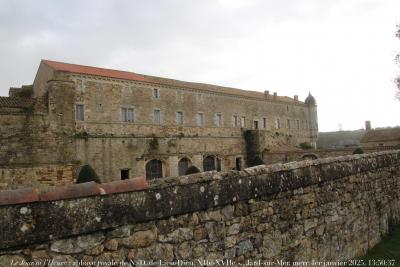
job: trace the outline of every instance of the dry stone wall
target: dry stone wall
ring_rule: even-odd
[[[100,262],[108,262],[110,266],[160,266],[170,266],[174,264],[187,262],[187,266],[215,266],[222,261],[236,267],[239,263],[250,264],[256,262],[279,265],[279,261],[346,260],[362,254],[375,245],[391,226],[400,222],[400,150],[364,154],[249,168],[244,171],[212,172],[158,180],[145,190],[45,202],[41,201],[21,204],[0,206],[0,212],[2,237],[0,243],[0,266],[6,266],[11,262],[38,262],[45,266],[51,262],[64,262],[73,266],[72,262],[79,262],[84,266],[96,266]]]

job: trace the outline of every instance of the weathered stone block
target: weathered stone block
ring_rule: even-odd
[[[122,245],[128,248],[135,248],[146,247],[150,245],[156,240],[157,236],[154,230],[149,230],[145,231],[139,231],[134,233],[130,236],[122,239],[121,242]]]

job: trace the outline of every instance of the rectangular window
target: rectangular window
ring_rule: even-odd
[[[254,125],[254,129],[258,129],[259,128],[258,121],[254,121],[253,123]]]
[[[160,94],[159,89],[155,88],[153,90],[153,97],[155,98],[159,98],[160,96]]]
[[[263,129],[266,129],[267,127],[267,118],[263,118]]]
[[[239,122],[238,121],[238,116],[237,115],[233,115],[233,125],[234,127],[238,127]]]
[[[296,120],[296,128],[299,129],[300,129],[300,121],[298,120]]]
[[[276,129],[280,129],[280,120],[281,119],[277,118],[275,120],[275,127]]]
[[[121,180],[124,180],[129,179],[130,174],[129,176],[130,169],[122,169],[121,172]]]
[[[183,123],[183,112],[180,112],[180,111],[176,113],[176,123],[180,125],[184,124]]]
[[[217,113],[216,116],[216,126],[218,127],[222,127],[222,115],[221,113]]]
[[[197,126],[204,126],[204,114],[202,113],[198,113],[197,116]]]
[[[245,117],[243,117],[245,116],[241,117],[240,123],[240,127],[244,128],[246,125],[245,121]]]
[[[290,123],[290,119],[287,119],[287,129],[290,129],[291,127]]]
[[[134,122],[134,109],[132,108],[121,108],[121,120],[124,122]]]
[[[154,111],[153,118],[153,122],[156,124],[160,124],[161,121],[160,116],[160,110],[156,109]]]
[[[241,171],[242,169],[242,159],[240,158],[236,158],[235,167],[235,168],[237,171]]]
[[[82,104],[76,104],[75,109],[75,117],[77,121],[84,121],[84,105]]]

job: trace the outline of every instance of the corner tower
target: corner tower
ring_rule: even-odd
[[[310,132],[310,142],[313,146],[315,149],[318,135],[318,123],[317,110],[317,106],[315,98],[309,92],[309,94],[305,100],[305,103],[308,107],[308,115],[309,119],[308,124],[308,128]]]

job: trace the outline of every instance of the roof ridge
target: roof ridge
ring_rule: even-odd
[[[249,97],[264,99],[264,93],[259,91],[248,90],[225,86],[198,82],[193,82],[175,79],[142,74],[134,72],[103,68],[62,62],[42,59],[42,62],[48,66],[56,70],[65,71],[73,73],[85,74],[105,77],[144,82],[155,84],[165,85],[201,90],[209,92],[235,95]],[[295,102],[293,98],[286,96],[278,96],[276,100],[286,102]],[[298,101],[298,103],[303,103],[302,101]]]

